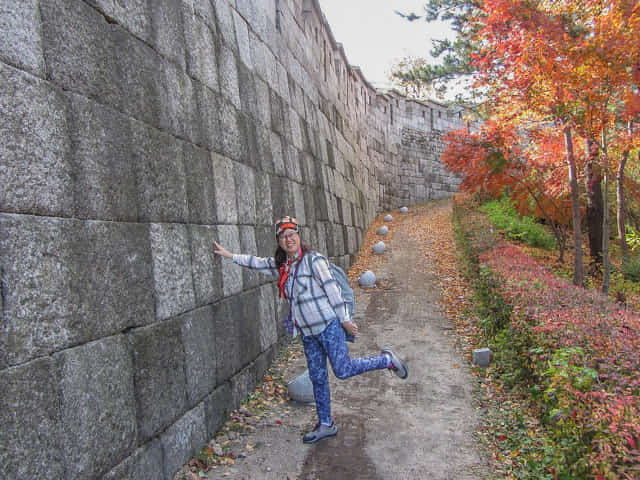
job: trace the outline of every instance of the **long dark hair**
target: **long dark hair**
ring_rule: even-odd
[[[275,262],[278,269],[284,264],[286,263],[287,259],[287,255],[283,248],[278,245],[274,255]],[[300,242],[300,246],[304,255],[305,254],[313,251],[312,247],[308,244],[301,240]]]

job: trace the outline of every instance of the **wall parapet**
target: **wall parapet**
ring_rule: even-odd
[[[273,253],[273,219],[290,213],[300,220],[304,237],[316,248],[347,269],[357,252],[369,225],[378,212],[451,194],[458,182],[439,165],[443,131],[462,125],[444,106],[373,89],[357,67],[349,66],[343,47],[336,42],[316,0],[219,0],[114,2],[110,0],[8,0],[0,17],[0,164],[0,256],[2,327],[0,334],[0,463],[6,477],[56,479],[168,479],[214,433],[230,410],[256,385],[286,336],[279,318],[287,307],[278,301],[273,281],[223,261],[211,252],[214,239],[234,251]]]

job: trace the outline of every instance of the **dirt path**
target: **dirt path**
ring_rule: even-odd
[[[441,315],[438,303],[439,288],[429,261],[417,253],[420,247],[409,235],[411,221],[394,224],[393,238],[388,245],[384,261],[375,273],[382,287],[370,290],[356,289],[357,306],[361,315],[359,339],[350,349],[352,357],[375,354],[385,345],[391,345],[408,363],[410,376],[404,381],[387,372],[371,372],[345,380],[332,379],[333,415],[339,430],[338,435],[312,446],[302,445],[302,433],[315,423],[315,407],[284,405],[274,409],[256,423],[255,431],[236,440],[260,446],[232,466],[211,470],[206,478],[337,480],[407,479],[450,480],[482,479],[486,471],[486,463],[476,448],[473,435],[481,421],[473,400],[474,379],[465,361],[453,346],[452,325]],[[448,204],[438,203],[433,208],[448,208]],[[305,365],[301,358],[296,366]],[[416,221],[428,221],[417,216]]]

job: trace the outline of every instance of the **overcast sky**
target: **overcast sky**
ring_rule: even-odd
[[[408,55],[428,58],[432,39],[454,38],[447,24],[427,23],[424,19],[424,7],[427,0],[319,0],[319,4],[329,23],[336,41],[342,43],[350,64],[360,67],[368,80],[376,87],[385,87],[389,85],[387,78],[394,62]],[[421,15],[421,19],[410,22],[395,14],[394,10]]]

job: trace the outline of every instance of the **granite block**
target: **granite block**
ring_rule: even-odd
[[[106,18],[98,11],[85,3],[71,0],[52,1],[40,2],[40,8],[44,53],[48,78],[54,83],[64,88],[91,98],[118,110],[123,110],[122,76],[116,54],[117,50],[116,33],[121,27],[108,23]]]
[[[233,162],[227,158],[214,153],[212,157],[213,173],[215,185],[215,200],[217,211],[217,218],[220,223],[238,224],[238,214],[236,196],[236,190],[233,169]]]
[[[71,107],[70,126],[72,145],[72,159],[74,178],[73,186],[76,217],[81,218],[117,221],[136,221],[138,216],[137,207],[137,196],[133,166],[129,122],[127,118],[112,110],[78,95],[68,95]]]
[[[0,136],[3,140],[0,144],[0,183],[4,186],[0,191],[0,209],[5,212],[28,213],[40,215],[73,216],[73,173],[66,99],[63,94],[46,82],[8,66],[0,62]]]
[[[6,0],[3,5],[3,10],[0,16],[0,32],[4,32],[0,37],[0,60],[39,77],[44,77],[45,66],[42,45],[42,40],[40,24],[39,0]]]
[[[163,464],[163,454],[161,442],[157,439],[147,443],[136,450],[128,457],[104,476],[101,480],[155,480],[162,479],[164,475]]]
[[[137,417],[138,444],[148,441],[174,422],[179,415],[187,409],[184,349],[181,334],[181,323],[176,321],[160,323],[131,332],[129,336],[134,362],[134,379]]]
[[[205,415],[205,410],[203,404],[189,411],[163,433],[160,438],[164,455],[164,480],[172,480],[176,472],[195,454],[205,445],[208,439],[206,434]]]
[[[189,229],[194,288],[196,301],[196,306],[200,306],[210,304],[222,298],[222,259],[214,253],[213,241],[217,241],[217,228],[213,226],[199,225],[188,225]]]
[[[157,320],[163,320],[193,309],[195,305],[195,297],[192,274],[190,245],[186,226],[181,224],[150,224],[150,237],[153,265],[154,290],[156,306],[156,316]]]
[[[60,418],[58,379],[54,361],[49,356],[25,364],[0,371],[0,412],[0,462],[3,478],[37,478],[45,480],[57,480],[65,477],[62,425]]]
[[[117,460],[126,456],[136,446],[136,416],[133,377],[133,364],[125,338],[122,335],[108,338],[64,351],[55,356],[60,374],[61,419],[63,424],[66,470],[68,479],[95,478],[109,471]]]
[[[207,431],[207,437],[211,439],[223,424],[232,409],[232,398],[230,382],[225,382],[216,388],[204,401],[205,413],[205,420]]]
[[[222,259],[222,276],[223,294],[225,297],[239,293],[243,290],[243,286],[242,267],[234,263],[229,259]],[[237,226],[233,225],[220,225],[217,227],[218,237],[218,242],[228,250],[234,253],[242,253],[242,246],[240,242],[239,230]]]
[[[216,334],[214,326],[213,311],[212,306],[206,306],[187,313],[180,317],[182,324],[182,333],[185,355],[185,359],[188,407],[193,407],[214,390],[217,384],[216,373],[217,369],[216,364],[215,340]]]
[[[215,185],[210,152],[186,142],[182,144],[185,174],[187,199],[188,203],[189,216],[188,218],[190,223],[199,224],[216,224],[217,218],[215,199]]]
[[[183,152],[181,143],[171,136],[159,130],[136,121],[132,121],[132,140],[134,168],[138,193],[138,204],[139,220],[147,222],[185,222],[188,218],[188,206]]]

